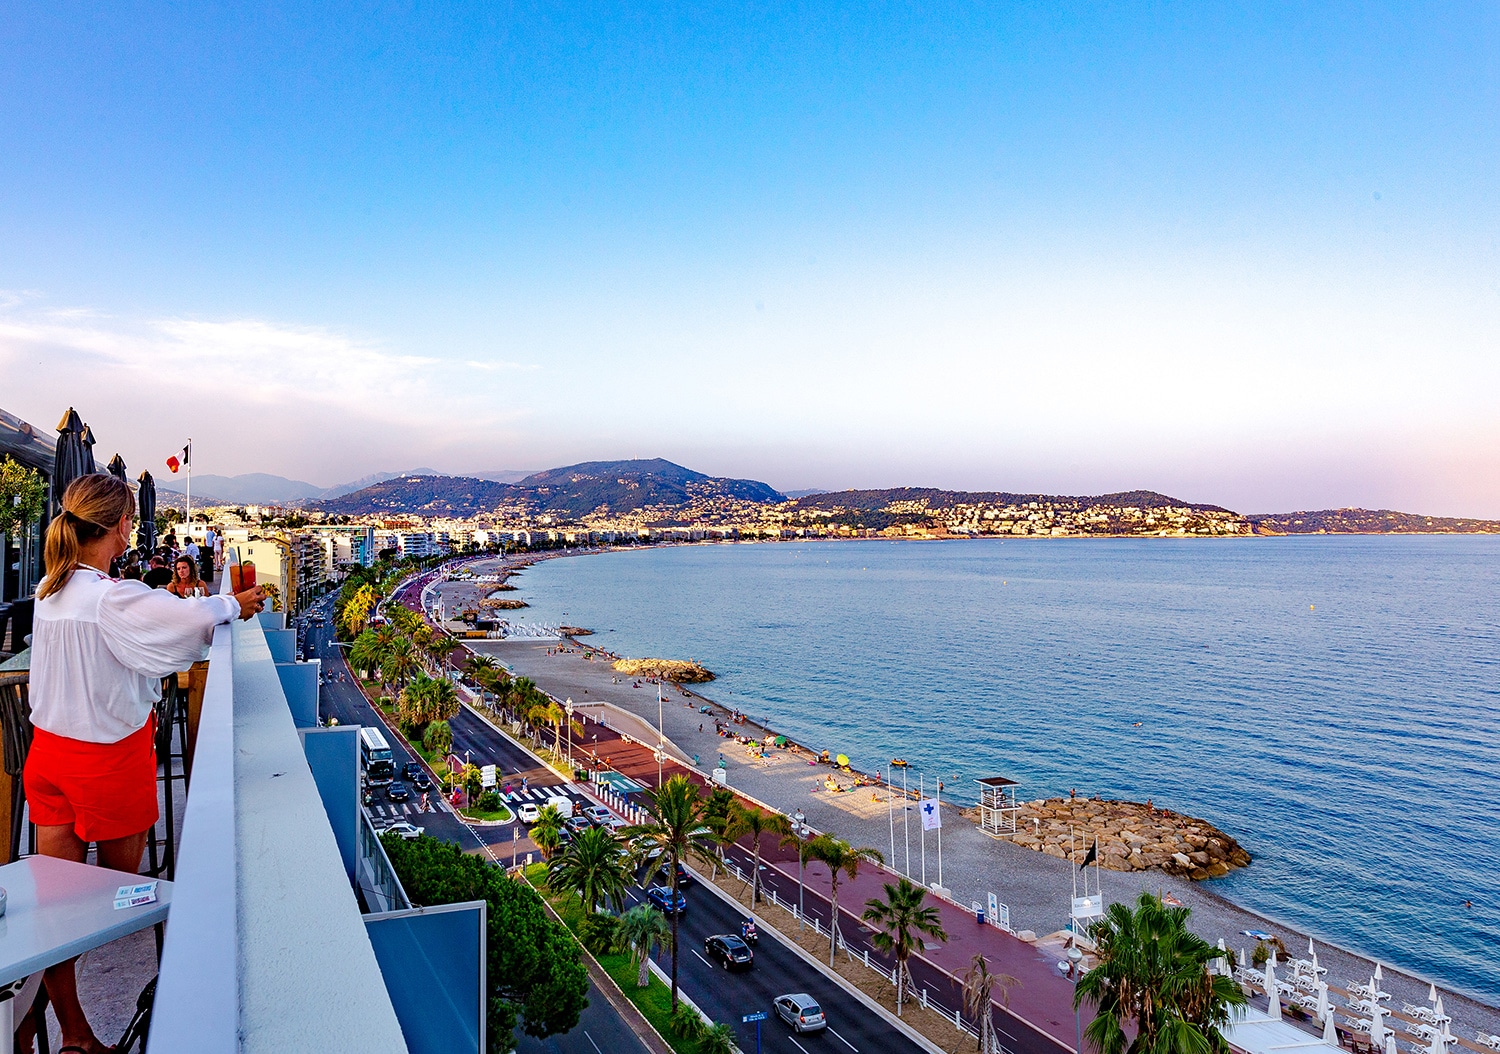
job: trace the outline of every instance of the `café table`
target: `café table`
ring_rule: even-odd
[[[30,856],[0,867],[0,886],[6,890],[8,900],[4,916],[0,916],[0,1054],[13,1054],[14,998],[30,974],[166,920],[171,899],[172,883],[158,880],[156,902],[137,906],[115,908],[118,889],[148,881],[144,876],[43,856]]]

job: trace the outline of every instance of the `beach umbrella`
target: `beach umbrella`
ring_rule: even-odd
[[[1372,994],[1369,1002],[1371,1009],[1370,1035],[1372,1047],[1378,1049],[1383,1048],[1386,1032],[1383,1022],[1384,1009],[1376,995],[1377,987],[1377,981],[1372,976],[1371,985]]]
[[[108,473],[123,481],[128,482],[126,465],[120,454],[116,453],[108,464],[107,469]]]
[[[1332,1019],[1331,1007],[1328,998],[1328,985],[1320,980],[1317,984],[1318,999],[1316,1011],[1317,1018],[1327,1021]]]
[[[138,512],[140,519],[137,535],[137,545],[148,553],[156,548],[156,491],[154,480],[149,471],[143,471],[138,479],[139,487],[137,496]]]
[[[1440,1028],[1433,1031],[1430,1045],[1427,1049],[1429,1054],[1447,1054],[1447,1043],[1449,1036],[1445,1028]]]
[[[1278,1020],[1282,1017],[1278,990],[1275,975],[1275,967],[1276,961],[1275,952],[1273,947],[1266,962],[1264,970],[1264,985],[1268,1000],[1268,1016],[1273,1020]]]
[[[52,478],[54,514],[61,515],[61,499],[70,483],[88,471],[84,468],[85,451],[82,441],[85,426],[76,411],[71,406],[57,426],[58,437],[55,448]]]
[[[1379,983],[1382,979],[1382,969],[1380,963],[1377,961],[1375,965],[1372,987],[1372,991],[1376,989]]]
[[[1328,1044],[1338,1046],[1339,1044],[1336,1028],[1335,1017],[1330,1011],[1324,1021],[1323,1041]]]
[[[1217,949],[1219,953],[1215,960],[1214,965],[1215,972],[1223,976],[1231,976],[1227,961],[1227,948],[1224,940],[1222,937],[1217,940]]]
[[[1394,1031],[1387,1031],[1386,1037],[1385,1054],[1400,1054],[1396,1041],[1396,1037]]]
[[[93,448],[96,441],[90,427],[85,424],[80,438],[83,447],[84,457],[83,461],[84,467],[84,474],[93,474],[98,471],[93,452]]]
[[[1435,1003],[1438,998],[1438,995],[1435,987],[1435,983],[1430,983],[1429,988],[1429,1003]]]

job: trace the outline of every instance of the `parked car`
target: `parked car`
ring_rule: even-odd
[[[592,825],[598,827],[608,826],[613,817],[609,809],[601,805],[592,805],[583,810],[584,816],[588,818]]]
[[[385,828],[381,833],[393,833],[406,840],[412,840],[421,836],[426,831],[424,827],[414,825],[406,821],[398,821]]]
[[[753,966],[754,953],[747,943],[738,936],[727,934],[721,934],[708,937],[705,942],[705,957],[712,961],[717,961],[727,970],[748,970]]]
[[[402,777],[407,780],[414,781],[420,776],[426,775],[421,765],[414,761],[411,761],[404,765],[401,771]]]
[[[575,833],[581,833],[592,828],[594,826],[588,817],[584,816],[574,816],[567,818],[564,822],[565,828]]]
[[[535,824],[540,818],[540,807],[534,803],[528,802],[520,805],[517,811],[520,821],[528,825]]]
[[[679,892],[674,894],[670,887],[657,885],[647,891],[647,899],[660,910],[667,914],[679,914],[684,911],[687,905],[685,897]]]
[[[399,803],[407,801],[411,795],[405,784],[398,782],[394,782],[387,788],[386,793],[388,800],[394,803]]]
[[[805,993],[796,993],[776,997],[773,1006],[778,1016],[799,1033],[824,1029],[827,1025],[826,1017],[817,1002]]]

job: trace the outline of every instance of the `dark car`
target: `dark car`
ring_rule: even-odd
[[[398,782],[394,782],[387,788],[386,795],[389,801],[396,803],[404,802],[409,799],[410,793],[405,784]]]
[[[726,934],[709,936],[705,942],[705,958],[718,962],[727,970],[749,970],[753,964],[754,953],[744,940],[737,936]]]
[[[414,775],[408,777],[414,788],[418,791],[426,792],[432,789],[433,783],[430,777],[424,771],[419,771]]]
[[[421,766],[417,762],[413,761],[408,763],[401,769],[401,774],[404,779],[415,782],[419,776],[423,776],[424,772]]]
[[[676,867],[677,881],[676,885],[679,890],[694,884],[692,877],[682,864],[678,863]]]
[[[666,886],[653,886],[647,893],[647,899],[660,910],[667,914],[679,914],[684,911],[687,905],[685,897],[679,892],[675,894],[675,902],[673,890]]]

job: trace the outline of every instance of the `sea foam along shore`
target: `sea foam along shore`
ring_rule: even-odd
[[[1072,869],[1070,863],[990,839],[951,811],[944,819],[944,882],[958,902],[982,901],[991,890],[1011,907],[1013,926],[1044,932],[1062,927],[1066,919]],[[789,813],[801,807],[815,826],[887,851],[889,838],[885,807],[865,818],[847,810],[855,796],[820,794],[810,790],[828,770],[780,762],[751,764],[735,750],[725,751],[731,784]],[[633,688],[630,682],[615,684],[609,662],[585,662],[582,648],[605,655],[604,649],[580,642],[574,651],[556,653],[556,641],[517,640],[506,642],[483,642],[479,645],[556,696],[616,703],[654,725],[658,714],[655,687]],[[1213,941],[1222,936],[1231,947],[1254,946],[1242,931],[1263,929],[1279,934],[1294,954],[1307,946],[1308,933],[1235,904],[1214,890],[1214,883],[1200,883],[1155,873],[1104,873],[1106,900],[1129,900],[1142,890],[1170,893],[1193,910],[1195,929]],[[725,742],[713,734],[713,723],[697,712],[697,705],[715,705],[706,695],[673,695],[664,711],[666,735],[689,757],[713,758]],[[1457,1023],[1492,1033],[1500,1030],[1500,1014],[1494,996],[1440,987]],[[1367,979],[1374,967],[1371,958],[1340,948],[1336,930],[1318,930],[1319,956],[1337,981]],[[1399,1000],[1425,1002],[1428,981],[1405,973],[1397,977],[1386,963],[1387,989]],[[915,831],[910,872],[921,878]],[[933,845],[928,846],[929,881],[936,877]],[[901,828],[897,819],[897,853],[904,863]],[[508,562],[513,569],[536,561],[529,557]]]

